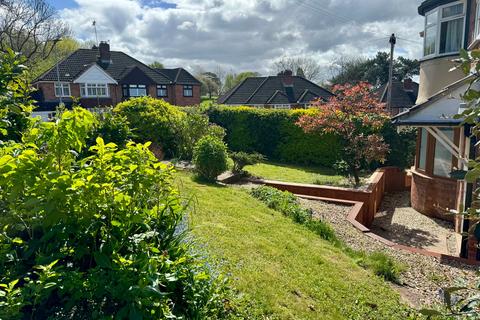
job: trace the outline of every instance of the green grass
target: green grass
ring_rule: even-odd
[[[192,232],[199,243],[204,245],[211,259],[217,262],[223,272],[231,276],[233,286],[244,297],[243,301],[251,301],[246,312],[250,318],[269,319],[407,319],[405,314],[409,312],[399,301],[399,296],[385,281],[358,266],[353,259],[337,248],[303,226],[296,224],[280,213],[269,208],[240,188],[198,184],[191,179],[191,175],[180,172],[178,176],[178,184],[182,193],[186,196],[192,196],[196,204],[191,219]],[[241,308],[247,308],[247,304],[241,304]]]
[[[351,182],[349,182],[347,178],[337,174],[333,169],[318,167],[310,167],[295,165],[289,165],[267,162],[245,167],[245,170],[254,176],[260,177],[269,180],[276,180],[286,182],[328,185],[335,186],[351,186]]]

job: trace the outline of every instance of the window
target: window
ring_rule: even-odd
[[[186,97],[192,97],[193,95],[193,86],[191,85],[184,85],[183,88],[183,96]]]
[[[420,151],[418,157],[419,155],[418,164],[418,169],[425,171],[426,169],[427,152],[428,142],[428,132],[426,129],[422,128],[420,130],[420,144],[419,149]]]
[[[445,177],[449,177],[452,170],[452,154],[437,140],[435,144],[434,167],[434,172],[433,172],[435,176]],[[449,128],[441,128],[440,130],[448,137],[451,142],[454,138],[454,130]]]
[[[80,93],[82,97],[107,97],[109,96],[108,92],[108,88],[107,84],[80,84]]]
[[[70,91],[70,87],[69,83],[55,83],[55,96],[58,97],[70,97],[71,95]]]
[[[137,85],[131,84],[129,85],[123,85],[123,96],[126,97],[135,97],[146,96],[147,94],[146,85]]]
[[[167,97],[168,95],[167,86],[165,85],[157,85],[157,97]]]
[[[476,5],[476,10],[475,27],[475,39],[480,39],[480,1],[478,0],[477,0]]]
[[[465,22],[465,7],[463,3],[455,2],[456,3],[441,6],[430,12],[425,15],[424,49],[424,56],[443,55],[445,54],[456,53],[462,48],[464,36]]]

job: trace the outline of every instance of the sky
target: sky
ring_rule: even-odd
[[[335,62],[345,57],[369,57],[380,51],[389,51],[388,36],[393,32],[399,37],[395,54],[411,58],[420,58],[422,43],[419,33],[423,27],[423,19],[417,14],[418,0],[221,0],[49,0],[59,10],[59,16],[71,26],[74,37],[82,41],[95,40],[91,21],[96,20],[99,40],[109,41],[112,50],[123,51],[146,63],[159,60],[167,67],[184,67],[190,70],[237,72],[250,70],[271,75],[274,62],[283,57],[312,57],[321,65],[326,79],[330,76]]]

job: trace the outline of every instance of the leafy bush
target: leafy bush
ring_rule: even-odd
[[[404,271],[404,267],[396,262],[393,258],[381,252],[374,252],[370,254],[364,254],[359,262],[360,265],[373,271],[376,275],[381,277],[388,281],[400,284],[400,274]]]
[[[311,134],[305,134],[302,129],[295,125],[301,115],[308,114],[310,110],[276,110],[258,109],[246,107],[212,107],[206,111],[212,123],[216,123],[226,129],[226,141],[230,149],[235,152],[243,151],[248,153],[257,152],[274,161],[297,164],[307,164],[331,167],[339,158],[338,141],[333,135],[318,136]]]
[[[9,49],[5,52],[0,52],[0,139],[9,140],[20,141],[23,132],[27,129],[30,122],[30,117],[33,107],[31,97],[30,99],[31,88],[27,80],[28,79],[26,68],[23,64],[25,60],[20,53],[15,53]]]
[[[221,140],[223,140],[225,136],[225,130],[219,126],[209,123],[209,120],[207,116],[194,111],[186,112],[186,117],[184,117],[181,126],[181,132],[178,138],[179,141],[178,146],[178,154],[181,159],[186,160],[192,160],[194,147],[199,140],[203,137],[209,135],[213,136]]]
[[[193,162],[195,166],[195,171],[198,177],[209,182],[214,182],[219,175],[228,169],[228,162],[227,148],[224,142],[216,137],[212,136],[206,136],[201,138],[195,146],[193,154]]]
[[[133,132],[136,141],[144,143],[150,140],[156,148],[157,146],[161,149],[158,154],[164,153],[166,157],[173,157],[178,154],[179,144],[178,136],[181,136],[183,121],[185,120],[186,114],[176,107],[162,100],[149,97],[140,97],[125,101],[119,104],[114,108],[114,112],[125,117],[128,121]]]
[[[182,225],[186,208],[172,184],[172,168],[156,161],[147,144],[128,143],[125,149],[118,150],[116,145],[99,138],[91,148],[92,156],[79,160],[77,156],[83,149],[96,121],[92,113],[76,107],[73,111],[65,111],[57,122],[37,123],[23,136],[24,143],[7,143],[0,148],[0,251],[0,318],[5,319],[122,319],[181,318],[194,319],[214,318],[225,309],[222,300],[224,289],[202,260],[192,253],[191,245],[185,240]]]
[[[264,156],[258,153],[235,152],[234,152],[230,153],[230,155],[231,160],[232,158],[233,163],[233,167],[232,171],[235,173],[242,173],[245,166],[249,165],[253,165],[263,161],[266,160]]]
[[[334,230],[326,223],[318,219],[313,219],[311,211],[300,207],[296,196],[288,192],[283,192],[275,188],[265,186],[261,186],[252,190],[251,193],[254,197],[265,203],[269,207],[280,212],[286,216],[292,218],[297,223],[305,225],[310,230],[314,232],[322,238],[336,245],[341,245],[335,234]]]

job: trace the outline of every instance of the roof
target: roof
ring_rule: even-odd
[[[327,100],[334,95],[331,92],[300,76],[292,76],[292,85],[284,85],[282,76],[269,76],[267,77],[251,77],[247,78],[235,87],[218,99],[218,103],[230,105],[263,105],[286,104],[306,104],[318,98]]]
[[[411,83],[412,87],[412,91],[405,90],[404,83],[400,81],[392,81],[392,101],[391,108],[409,108],[415,105],[418,96],[419,88],[419,84],[415,82]],[[380,102],[386,103],[388,98],[388,90],[389,92],[388,84],[384,84],[386,85],[381,86],[378,92],[380,96]]]
[[[406,111],[397,115],[392,118],[392,122],[397,125],[404,126],[458,126],[464,121],[453,117],[457,114],[461,103],[463,103],[461,95],[464,91],[462,87],[466,86],[472,78],[471,75],[457,81],[446,87],[430,97],[425,101],[412,107]]]
[[[171,82],[175,84],[196,85],[200,85],[201,83],[192,75],[186,70],[182,68],[178,68],[170,69],[163,68],[159,69],[155,69],[155,70],[167,77]]]
[[[442,5],[457,1],[458,0],[426,0],[422,2],[418,8],[418,13],[423,16],[429,11],[433,9]]]
[[[122,82],[122,79],[134,69],[137,68],[147,76],[154,82],[158,84],[169,84],[172,82],[169,78],[130,56],[120,51],[110,51],[111,55],[111,63],[106,64],[98,61],[99,53],[98,47],[90,49],[79,49],[58,63],[59,74],[58,78],[56,65],[33,82],[44,81],[52,81],[71,82],[88,69],[91,65],[96,64],[102,68],[105,72],[118,82]]]

